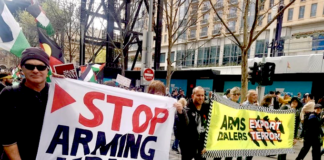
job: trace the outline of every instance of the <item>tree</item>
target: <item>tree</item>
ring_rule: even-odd
[[[186,0],[165,0],[163,4],[164,5],[163,9],[164,15],[164,23],[167,29],[168,44],[167,61],[167,68],[166,85],[169,89],[172,75],[174,71],[172,64],[185,60],[189,56],[193,54],[195,50],[200,48],[206,43],[214,38],[219,35],[214,35],[207,41],[202,45],[201,45],[196,48],[191,48],[197,41],[190,41],[191,44],[190,51],[187,50],[182,58],[172,62],[171,59],[171,54],[173,46],[177,43],[178,40],[183,40],[188,43],[187,39],[186,34],[189,28],[195,26],[199,20],[203,18],[209,14],[210,8],[207,3],[203,1],[193,0],[188,1]],[[197,15],[199,7],[207,11],[199,15]],[[196,33],[193,34],[196,36]]]
[[[219,1],[213,4],[212,0],[209,0],[210,3],[217,17],[218,17],[228,33],[228,35],[224,34],[225,37],[230,37],[233,42],[240,48],[242,54],[241,73],[241,103],[245,100],[247,94],[248,84],[248,51],[253,43],[260,35],[264,31],[276,20],[278,16],[286,10],[289,6],[295,2],[295,0],[290,0],[288,4],[284,7],[283,4],[283,0],[280,0],[281,2],[274,4],[267,9],[266,8],[264,12],[260,9],[263,8],[265,3],[270,3],[271,0],[236,0],[239,4],[243,4],[243,8],[238,7],[238,9],[244,18],[242,18],[243,30],[241,34],[244,36],[240,39],[240,35],[235,35],[228,25],[220,15],[215,7]],[[275,7],[279,8],[275,16],[274,15],[271,21],[270,21],[259,30],[256,30],[258,22],[263,20],[263,18]],[[249,26],[249,18],[252,18],[253,23]],[[250,16],[248,15],[253,12],[249,11],[254,11],[254,15]],[[229,0],[228,3],[233,2]],[[283,6],[282,8],[279,6]]]

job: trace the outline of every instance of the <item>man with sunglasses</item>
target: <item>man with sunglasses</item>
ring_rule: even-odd
[[[17,87],[5,87],[0,94],[0,102],[10,102],[0,106],[0,125],[1,129],[0,136],[0,140],[7,156],[3,159],[18,160],[34,160],[36,158],[42,127],[48,96],[49,85],[46,83],[46,79],[49,69],[49,56],[41,49],[32,47],[23,51],[20,65],[25,76],[25,78]],[[57,77],[63,77],[61,76],[56,76]]]

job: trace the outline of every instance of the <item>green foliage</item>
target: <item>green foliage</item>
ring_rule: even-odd
[[[23,11],[21,10],[17,12],[17,18],[21,28],[22,28],[23,32],[25,35],[27,39],[31,46],[37,46],[38,42],[38,36],[37,31],[35,18],[26,11]]]

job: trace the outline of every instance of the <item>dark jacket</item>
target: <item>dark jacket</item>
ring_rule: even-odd
[[[320,114],[311,113],[307,119],[305,119],[304,124],[304,138],[305,140],[314,141],[320,141],[322,136],[323,136],[323,132],[321,128],[322,122],[323,124],[323,119],[321,119]]]
[[[0,92],[7,86],[3,85],[0,81]]]
[[[3,89],[0,95],[0,100],[1,102],[5,101],[8,102],[0,106],[0,125],[1,129],[0,136],[0,142],[4,145],[9,145],[17,143],[19,152],[22,159],[29,160],[36,159],[36,156],[42,128],[46,106],[48,98],[48,92],[49,86],[47,83],[44,89],[40,92],[35,91],[29,88],[24,85],[25,81],[22,81],[17,88],[7,87]]]
[[[179,136],[181,152],[195,152],[198,150],[202,150],[203,148],[205,137],[207,123],[207,119],[209,110],[209,104],[202,104],[202,107],[200,111],[197,110],[191,99],[188,104],[188,107],[184,110],[182,114],[178,114],[179,120],[179,122],[177,126]],[[198,133],[198,127],[199,125],[205,129],[200,129]]]

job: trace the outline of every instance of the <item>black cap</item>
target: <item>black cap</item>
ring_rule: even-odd
[[[47,66],[50,66],[50,62],[49,57],[45,51],[40,48],[33,47],[29,47],[31,48],[28,48],[23,51],[20,65],[23,66],[27,60],[34,59],[41,61]]]

